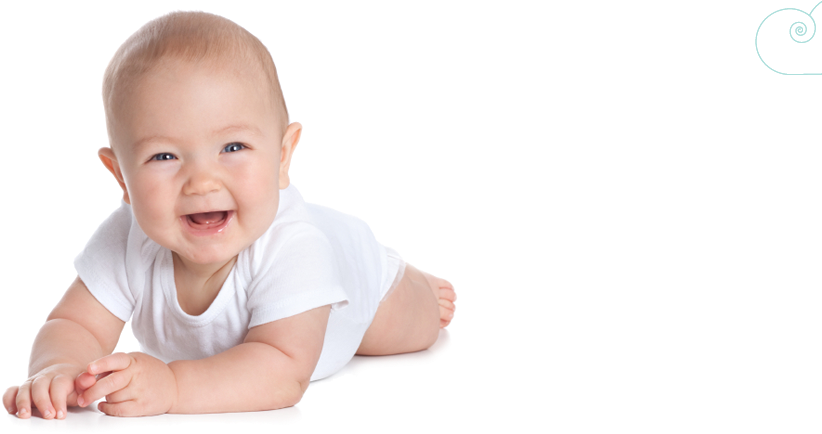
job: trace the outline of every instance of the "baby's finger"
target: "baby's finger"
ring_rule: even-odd
[[[96,384],[97,380],[96,376],[88,373],[84,372],[77,376],[74,382],[74,388],[78,395],[82,394],[86,390],[95,384]]]
[[[130,365],[132,360],[131,357],[124,353],[115,353],[89,363],[87,370],[88,373],[95,375],[111,371],[120,371],[126,369]]]
[[[52,380],[50,387],[50,392],[52,403],[52,405],[56,412],[55,418],[59,419],[63,419],[67,413],[67,397],[73,393],[73,382],[70,377],[63,375],[57,375]]]
[[[125,387],[129,384],[131,377],[129,373],[120,371],[115,373],[97,381],[95,385],[91,387],[81,394],[77,399],[79,406],[83,407],[105,396],[113,393]]]
[[[20,418],[26,418],[30,417],[31,413],[31,402],[30,398],[31,380],[28,380],[20,386],[16,397],[15,404],[17,411],[17,416]]]
[[[16,398],[19,387],[17,386],[12,386],[4,393],[3,398],[3,405],[6,410],[11,414],[15,414],[17,411],[16,402]]]
[[[49,395],[51,379],[48,377],[40,376],[33,381],[31,389],[31,398],[44,419],[52,419],[56,413],[52,407],[51,399]]]
[[[108,415],[113,416],[127,417],[132,416],[144,416],[140,410],[140,406],[134,401],[125,401],[116,403],[100,402],[98,405],[98,410]]]

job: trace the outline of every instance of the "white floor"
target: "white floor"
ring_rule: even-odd
[[[229,425],[243,424],[250,425],[288,426],[300,423],[304,419],[299,405],[278,410],[244,413],[228,413],[191,415],[169,414],[160,416],[125,418],[108,416],[100,412],[96,404],[83,408],[69,408],[67,417],[62,420],[46,420],[41,418],[35,409],[35,415],[28,419],[21,419],[14,415],[6,413],[6,417],[12,425],[27,429],[32,432],[57,433],[109,433],[131,427],[150,426],[165,426],[198,423],[209,423]],[[328,378],[312,382],[308,389],[319,384],[328,383],[349,374],[355,378],[370,370],[391,368],[431,366],[451,349],[451,333],[447,330],[440,330],[440,337],[431,348],[416,353],[377,357],[366,357],[356,356],[338,373]],[[303,398],[311,400],[310,393]]]

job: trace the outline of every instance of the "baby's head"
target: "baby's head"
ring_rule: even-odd
[[[288,169],[292,153],[299,139],[301,127],[298,123],[290,124],[274,64],[268,51],[258,39],[236,24],[224,18],[200,12],[181,12],[167,15],[147,23],[119,48],[105,73],[103,93],[110,148],[102,148],[98,155],[119,183],[140,227],[152,240],[176,253],[184,262],[200,264],[225,263],[264,233],[276,215],[280,189],[289,186]]]

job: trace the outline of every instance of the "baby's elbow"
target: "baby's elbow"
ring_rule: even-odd
[[[296,393],[294,394],[292,399],[289,405],[288,404],[289,407],[294,406],[300,402],[305,392],[306,391],[301,389]]]
[[[272,410],[294,406],[300,402],[307,388],[308,382],[307,380],[303,386],[303,381],[294,381],[281,385],[277,391],[273,391],[269,395],[269,399],[265,409],[268,410]]]
[[[267,410],[289,407],[299,404],[311,384],[311,377],[317,364],[316,360],[307,360],[303,357],[292,357],[275,347],[268,345],[255,347],[264,349],[269,352],[260,357],[258,368],[264,379],[258,383],[259,391],[265,394],[264,405]]]
[[[305,376],[307,377],[297,380],[292,395],[291,404],[288,406],[293,406],[300,402],[308,387],[310,382],[310,376]]]
[[[293,406],[300,402],[309,385],[316,363],[309,364],[300,359],[294,359],[277,350],[278,355],[280,359],[279,369],[271,370],[270,367],[264,368],[268,373],[267,379],[259,386],[262,386],[265,394],[264,405],[267,410],[289,407]]]

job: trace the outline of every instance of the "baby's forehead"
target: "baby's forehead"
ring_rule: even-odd
[[[165,100],[170,100],[181,90],[195,90],[199,93],[208,94],[214,87],[227,86],[235,89],[238,95],[252,96],[256,99],[264,100],[272,107],[276,107],[277,98],[268,79],[262,70],[251,63],[227,57],[195,61],[170,57],[156,60],[153,64],[131,74],[123,74],[120,78],[119,89],[111,94],[111,102],[117,113],[126,113],[133,107],[135,102],[145,99],[146,94],[154,94],[158,87],[166,91],[158,96]]]
[[[151,85],[153,79],[172,76],[181,84],[205,77],[221,80],[229,80],[254,88],[256,93],[263,95],[278,92],[273,87],[271,82],[264,69],[256,63],[240,57],[228,55],[194,61],[185,59],[170,57],[159,59],[140,74],[133,77],[132,87],[137,87]]]
[[[122,100],[113,116],[113,135],[124,147],[151,136],[192,141],[197,138],[224,138],[228,136],[278,140],[284,131],[279,129],[282,113],[278,111],[268,92],[263,91],[266,85],[260,74],[242,70],[217,69],[196,64],[183,64],[179,63],[168,64],[146,73],[134,83],[132,90],[121,95]],[[164,140],[171,142],[178,140]]]

